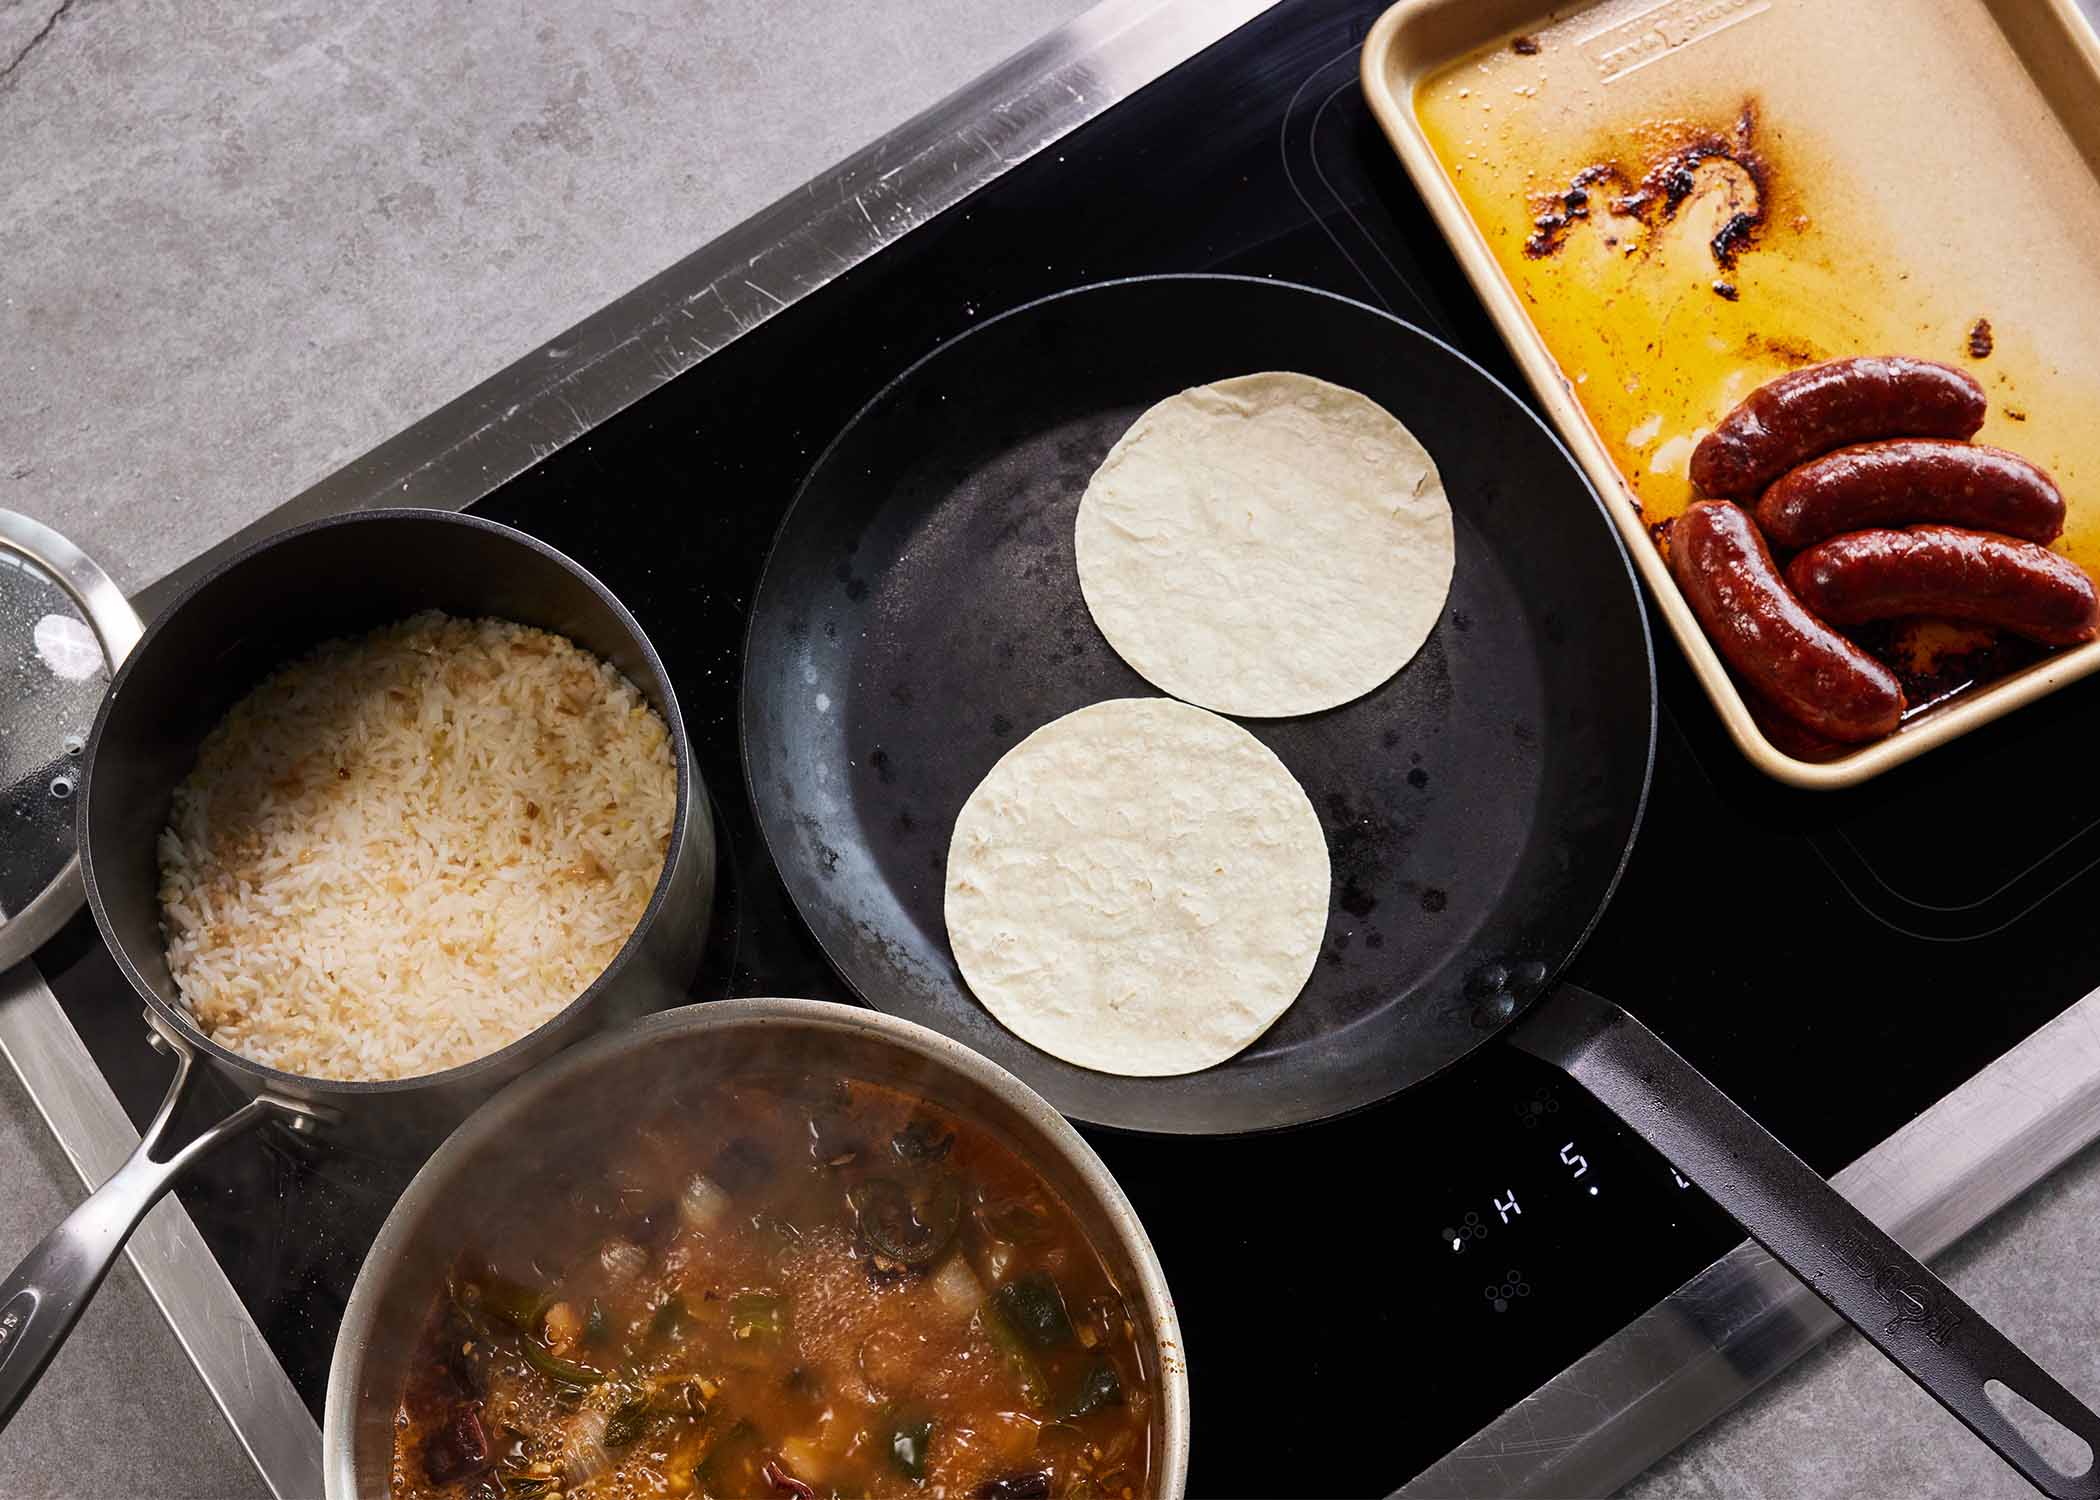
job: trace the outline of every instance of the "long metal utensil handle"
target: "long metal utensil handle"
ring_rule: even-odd
[[[2049,1464],[1992,1399],[1985,1384],[1998,1381],[2100,1452],[2100,1418],[1645,1026],[1611,1003],[1570,985],[1551,993],[1509,1033],[1516,1046],[1564,1070],[1716,1201],[1763,1247],[2044,1493],[2062,1500],[2100,1498],[2100,1464],[2070,1475]]]
[[[139,1221],[198,1158],[284,1107],[268,1096],[255,1099],[197,1136],[163,1163],[152,1156],[186,1088],[194,1063],[193,1053],[178,1041],[172,1045],[178,1066],[160,1108],[127,1161],[33,1249],[0,1287],[0,1430],[4,1428],[76,1322]]]

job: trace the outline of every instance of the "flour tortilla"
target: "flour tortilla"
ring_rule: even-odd
[[[948,859],[945,914],[952,949],[971,990],[1003,1025],[1042,1050],[1086,1068],[1132,1076],[1180,1075],[1222,1063],[1263,1034],[1294,1000],[1314,967],[1326,927],[1331,881],[1328,851],[1317,814],[1289,769],[1247,731],[1206,711],[1165,699],[1120,699],[1090,705],[1036,730],[1000,760],[968,799],[955,825]]]
[[[1264,372],[1185,390],[1144,412],[1093,475],[1079,508],[1075,540],[1080,587],[1098,628],[1127,663],[1161,691],[1223,713],[1255,717],[1298,715],[1333,707],[1368,693],[1406,665],[1430,634],[1449,594],[1454,562],[1453,522],[1441,479],[1429,453],[1395,417],[1359,393],[1305,375]]]

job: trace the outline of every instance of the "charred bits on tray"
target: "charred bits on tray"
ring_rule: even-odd
[[[1566,189],[1540,205],[1544,210],[1533,221],[1534,233],[1526,243],[1525,253],[1534,260],[1557,252],[1574,226],[1589,218],[1592,206],[1591,187],[1601,182],[1624,182],[1615,163],[1603,162],[1585,168],[1575,175]],[[1617,212],[1617,200],[1613,200],[1612,211]]]
[[[1596,188],[1605,183],[1617,191],[1605,201],[1605,211],[1613,217],[1635,220],[1651,232],[1674,219],[1700,186],[1699,167],[1721,161],[1732,163],[1748,181],[1747,203],[1738,203],[1709,241],[1709,250],[1719,270],[1733,271],[1742,252],[1754,247],[1765,224],[1770,182],[1770,166],[1755,147],[1757,116],[1754,103],[1746,102],[1728,132],[1702,128],[1687,135],[1678,130],[1676,145],[1639,166],[1639,176],[1616,156],[1593,163],[1575,173],[1566,190],[1540,198],[1524,253],[1535,260],[1558,253],[1576,224],[1591,217]],[[1714,284],[1715,293],[1733,300],[1734,282],[1724,278]]]
[[[1991,356],[1995,346],[1994,336],[1991,325],[1987,318],[1978,317],[1967,334],[1967,351],[1971,359],[1982,360]]]
[[[1521,34],[1512,39],[1511,48],[1514,53],[1524,56],[1539,55],[1542,46],[1536,37],[1528,34]]]

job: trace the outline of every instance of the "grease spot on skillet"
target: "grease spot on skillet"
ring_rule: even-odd
[[[877,747],[869,755],[869,763],[876,772],[879,782],[884,785],[893,785],[896,779],[896,774],[891,764],[890,756],[885,748]]]
[[[1444,890],[1434,887],[1428,887],[1423,890],[1420,897],[1420,903],[1423,911],[1432,914],[1443,913],[1448,903],[1448,895]]]
[[[1417,765],[1408,772],[1406,779],[1410,786],[1419,790],[1427,787],[1429,780],[1427,772]]]
[[[1331,790],[1323,798],[1331,864],[1339,890],[1335,904],[1350,917],[1361,920],[1379,905],[1374,892],[1387,882],[1388,866],[1412,832],[1412,826],[1394,822],[1373,805],[1360,811],[1345,793]]]

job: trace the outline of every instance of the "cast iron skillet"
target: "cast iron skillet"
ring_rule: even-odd
[[[1197,275],[1134,279],[1066,292],[1000,316],[945,344],[882,390],[821,456],[783,524],[754,603],[745,674],[745,764],[764,837],[801,911],[838,970],[870,1004],[945,1031],[1016,1072],[1069,1114],[1119,1127],[1179,1134],[1283,1127],[1359,1108],[1430,1077],[1506,1028],[1516,1045],[1566,1070],[1742,1222],[1746,1230],[2031,1480],[2052,1495],[2100,1496],[2100,1479],[2056,1472],[1991,1401],[1984,1382],[2000,1380],[2100,1451],[2100,1421],[1649,1031],[1610,1003],[1552,982],[1609,900],[1639,823],[1653,758],[1656,704],[1651,643],[1627,558],[1595,497],[1552,435],[1507,390],[1452,349],[1389,316],[1333,295],[1272,281]],[[1001,1029],[965,989],[946,944],[941,900],[948,835],[964,799],[1002,753],[1043,722],[1102,698],[1153,694],[1094,629],[1076,583],[1071,527],[1086,478],[1141,409],[1185,386],[1267,369],[1293,369],[1362,390],[1399,416],[1436,455],[1456,514],[1457,572],[1443,620],[1415,661],[1375,693],[1327,714],[1246,724],[1298,775],[1319,810],[1334,858],[1336,893],[1326,949],[1304,993],[1270,1034],[1229,1064],[1178,1079],[1128,1079],[1072,1068]]]
[[[33,1250],[0,1286],[0,1423],[2,1427],[64,1338],[138,1221],[199,1157],[268,1119],[372,1155],[417,1161],[478,1105],[536,1064],[600,1026],[684,999],[706,935],[716,870],[711,816],[667,673],[636,619],[580,565],[524,533],[475,517],[401,508],[357,513],[292,529],[243,552],[189,589],[133,645],[97,617],[107,652],[121,660],[90,735],[78,817],[80,862],[96,924],[144,1009],[149,1039],[178,1062],[164,1102],[126,1163]],[[664,870],[635,932],[600,976],[564,1009],[505,1048],[452,1069],[400,1081],[348,1082],[288,1074],[215,1044],[190,1017],[167,965],[160,927],[156,842],[172,798],[210,728],[264,675],[324,639],[371,629],[426,609],[530,623],[567,636],[617,666],[663,716],[670,730],[679,793]],[[199,1057],[233,1083],[248,1103],[173,1152],[161,1141]],[[41,560],[50,550],[51,533],[0,512],[0,542]],[[96,602],[133,620],[121,597]]]
[[[871,1004],[945,1031],[1022,1076],[1069,1115],[1119,1127],[1170,1133],[1233,1133],[1311,1121],[1367,1105],[1437,1071],[1484,1041],[1510,1001],[1529,1000],[1584,938],[1617,880],[1642,807],[1652,747],[1653,693],[1647,629],[1619,543],[1551,433],[1463,357],[1424,335],[1342,299],[1270,283],[1221,278],[1160,278],[1112,284],[1043,301],[978,327],[922,361],[878,395],[821,457],[783,525],[754,602],[745,681],[745,762],[765,835],[802,912],[839,970]],[[1244,721],[1302,782],[1325,826],[1337,881],[1324,951],[1305,990],[1268,1035],[1224,1066],[1176,1078],[1125,1079],[1064,1064],[1006,1032],[968,992],[950,956],[943,917],[944,866],[955,815],[996,759],[1041,724],[1098,700],[1158,693],[1116,655],[1091,620],[1077,584],[1071,532],[1090,473],[1142,408],[1188,385],[1268,368],[1298,370],[1364,391],[1400,415],[1436,454],[1456,512],[1456,576],[1443,619],[1413,663],[1377,691],[1340,709],[1296,719]]]

